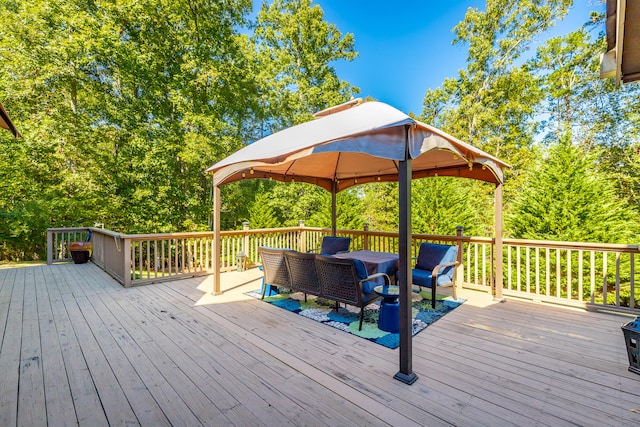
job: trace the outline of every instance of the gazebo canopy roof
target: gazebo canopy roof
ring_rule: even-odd
[[[1,103],[0,105],[0,128],[3,128],[8,130],[12,132],[16,138],[22,137],[21,136],[21,135],[13,124],[11,120]]]
[[[316,114],[316,119],[283,130],[256,141],[210,167],[206,172],[214,174],[214,185],[218,186],[247,178],[263,178],[289,182],[295,181],[312,183],[331,191],[334,181],[338,192],[357,184],[379,181],[398,181],[398,162],[412,158],[412,178],[440,175],[464,177],[500,184],[503,179],[502,168],[509,166],[500,160],[433,127],[413,119],[395,108],[380,102],[363,102],[357,99]]]

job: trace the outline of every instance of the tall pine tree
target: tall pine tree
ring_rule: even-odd
[[[546,157],[540,160],[537,165],[528,172],[525,185],[514,201],[511,212],[507,216],[508,228],[514,238],[611,243],[628,242],[634,239],[638,231],[638,223],[632,220],[638,216],[627,200],[617,197],[613,180],[595,167],[593,156],[572,145],[566,139],[551,147]]]

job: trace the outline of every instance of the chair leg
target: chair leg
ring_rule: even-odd
[[[359,331],[361,331],[363,323],[364,311],[364,307],[365,306],[361,307],[360,316]]]
[[[264,276],[262,279],[262,295],[261,299],[264,299],[266,291],[267,285],[265,282]]]
[[[436,290],[437,286],[432,286],[432,308],[436,309],[435,308],[436,304]]]

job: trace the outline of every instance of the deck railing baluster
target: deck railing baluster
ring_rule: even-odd
[[[412,251],[415,256],[421,243],[427,241],[458,245],[461,249],[461,259],[467,263],[460,271],[464,286],[491,292],[494,276],[495,261],[504,263],[504,294],[566,304],[602,306],[624,310],[638,309],[635,284],[635,254],[640,252],[638,245],[620,245],[503,239],[503,260],[494,260],[494,239],[466,236],[438,236],[417,234],[412,237]],[[215,262],[220,265],[223,272],[237,268],[237,251],[244,250],[248,257],[249,267],[259,264],[258,246],[286,247],[297,250],[317,248],[323,236],[332,234],[330,229],[310,227],[302,226],[280,229],[249,229],[221,232],[221,259],[213,260],[213,233],[174,233],[150,235],[125,235],[102,229],[90,228],[94,233],[94,262],[126,286],[212,273]],[[89,228],[62,228],[47,230],[47,263],[68,262],[71,258],[69,248],[72,242],[85,237]],[[338,230],[338,235],[352,237],[352,250],[397,251],[398,233],[370,231],[366,226],[364,230]],[[615,278],[609,279],[609,271],[613,272],[615,263]]]

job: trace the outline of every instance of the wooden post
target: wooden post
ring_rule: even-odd
[[[456,226],[456,236],[458,237],[457,244],[457,258],[458,264],[455,275],[456,277],[453,289],[453,298],[457,300],[457,291],[462,289],[463,277],[464,272],[463,259],[464,261],[463,253],[464,245],[462,239],[464,227],[462,226]]]
[[[300,229],[298,233],[299,233],[298,242],[300,250],[300,252],[304,252],[303,253],[307,251],[306,232],[304,229],[305,225],[305,224],[304,220],[299,220],[299,227]]]
[[[332,204],[331,220],[332,222],[332,236],[336,237],[337,227],[337,196],[336,198],[337,190],[337,183],[334,179],[334,181],[332,181],[332,188],[331,192]]]
[[[243,227],[243,231],[242,250],[247,257],[249,257],[249,236],[248,232],[250,228],[250,223],[246,221],[242,223]]]
[[[132,276],[131,259],[131,241],[126,237],[122,237],[123,243],[122,249],[123,263],[123,287],[131,287],[132,279],[131,274]]]
[[[495,246],[495,277],[493,293],[494,299],[499,300],[503,299],[502,293],[503,289],[503,253],[502,208],[502,199],[503,193],[502,184],[498,182],[495,192],[495,240],[494,238]]]
[[[53,247],[53,233],[51,230],[47,230],[47,265],[52,265],[53,261],[53,252],[54,248]]]
[[[363,242],[363,250],[368,250],[369,248],[369,226],[368,224],[364,224],[363,231],[364,229]]]
[[[213,260],[212,260],[214,272],[213,277],[212,295],[221,295],[220,272],[221,252],[220,229],[220,214],[221,210],[220,189],[218,186],[214,186],[214,231],[213,254]]]
[[[400,344],[399,349],[400,369],[393,377],[406,384],[412,384],[419,378],[412,370],[412,310],[411,257],[411,194],[412,162],[408,150],[409,126],[405,126],[406,143],[405,160],[399,162],[398,184],[399,192],[399,283],[400,325],[399,334]]]

